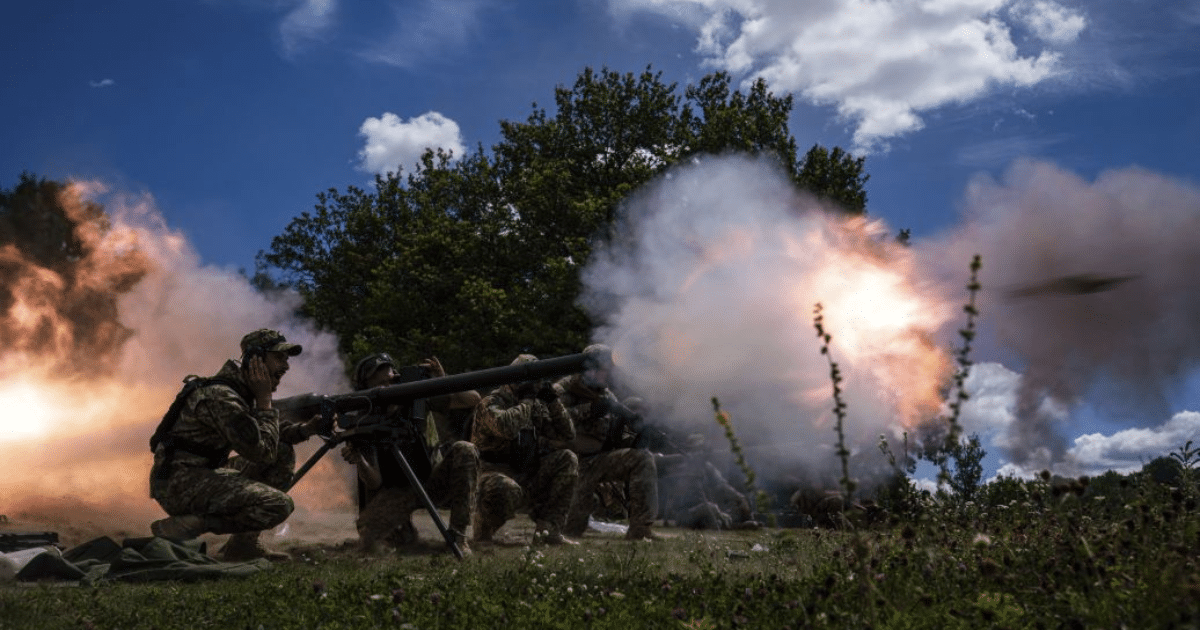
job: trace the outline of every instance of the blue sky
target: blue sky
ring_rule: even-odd
[[[117,189],[151,194],[168,225],[185,233],[206,265],[252,270],[255,255],[299,213],[311,209],[318,191],[368,183],[374,172],[412,164],[425,145],[467,150],[497,141],[500,120],[524,120],[535,102],[551,106],[554,86],[571,83],[585,66],[635,73],[650,65],[669,81],[687,84],[716,69],[729,70],[737,82],[765,76],[774,92],[796,95],[791,128],[802,150],[815,143],[845,147],[867,156],[869,212],[895,229],[909,228],[918,242],[958,228],[970,206],[968,189],[982,174],[1002,182],[1015,160],[1033,157],[1089,184],[1106,172],[1137,168],[1177,183],[1186,199],[1200,180],[1200,46],[1200,2],[1193,0],[821,0],[565,0],[522,2],[483,0],[353,3],[337,0],[112,0],[102,3],[48,0],[8,6],[1,40],[0,184],[11,187],[23,170],[45,177],[101,179]],[[1097,433],[1125,446],[1123,459],[1090,453],[1080,470],[1129,465],[1178,446],[1200,428],[1196,388],[1172,384],[1169,402],[1156,417],[1127,421],[1097,405],[1075,407],[1068,433]],[[985,337],[996,410],[976,409],[977,430],[994,437],[1011,415],[1011,370],[1020,368]],[[1194,362],[1181,359],[1179,381],[1191,384]],[[1082,457],[1100,438],[1088,443],[1068,442]],[[1154,434],[1113,436],[1133,428]]]

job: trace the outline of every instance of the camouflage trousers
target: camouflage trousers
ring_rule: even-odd
[[[628,509],[630,526],[649,526],[656,520],[658,507],[657,469],[653,455],[645,449],[624,448],[605,452],[581,458],[579,480],[572,507],[566,523],[565,534],[579,536],[587,529],[589,518],[597,507],[596,495],[602,483],[615,482],[624,486],[629,503]]]
[[[539,525],[545,525],[560,533],[565,525],[575,492],[579,474],[578,458],[571,450],[562,449],[543,454],[535,471],[525,474],[517,474],[510,466],[484,462],[484,471],[480,478],[478,505],[479,509],[475,532],[475,538],[486,540],[523,507],[530,508],[530,517]]]
[[[473,443],[460,441],[452,443],[441,460],[433,468],[428,478],[423,484],[426,493],[435,506],[450,509],[449,527],[456,532],[465,536],[470,525],[472,513],[475,506],[480,467],[478,450]],[[401,487],[385,487],[376,492],[369,500],[356,521],[356,527],[363,545],[369,547],[379,541],[388,540],[393,531],[409,523],[413,511],[424,508],[414,488],[405,485]]]
[[[295,452],[292,445],[280,443],[275,461],[260,463],[237,457],[231,458],[225,468],[211,469],[205,467],[175,465],[165,479],[151,478],[151,495],[162,507],[167,514],[172,516],[197,515],[204,519],[206,530],[218,534],[227,534],[271,529],[284,521],[294,510],[293,499],[280,489],[290,485],[295,465]]]

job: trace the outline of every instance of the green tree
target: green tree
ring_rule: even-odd
[[[815,194],[838,201],[855,213],[865,204],[863,160],[817,146],[799,161],[787,123],[793,100],[771,94],[764,81],[756,81],[746,94],[731,88],[727,73],[709,75],[682,94],[649,68],[638,74],[585,69],[572,86],[555,88],[553,112],[535,104],[525,121],[500,121],[500,140],[486,153],[482,147],[456,161],[431,150],[412,174],[391,173],[376,178],[373,192],[351,187],[319,193],[314,211],[301,214],[258,256],[258,286],[288,285],[304,296],[304,312],[337,334],[350,359],[384,348],[412,361],[434,353],[453,371],[505,364],[521,351],[547,356],[577,352],[588,343],[593,324],[576,302],[581,290],[579,271],[588,262],[595,240],[608,238],[624,198],[673,164],[697,154],[732,151],[774,154],[799,185],[811,184]]]

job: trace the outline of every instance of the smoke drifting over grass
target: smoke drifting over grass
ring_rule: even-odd
[[[240,336],[261,327],[275,328],[305,347],[302,355],[293,359],[277,396],[313,391],[348,391],[334,339],[295,317],[296,296],[259,294],[238,272],[202,265],[183,235],[166,227],[150,196],[109,195],[97,184],[75,183],[60,200],[68,216],[81,218],[74,232],[87,247],[55,264],[47,264],[18,244],[35,241],[37,234],[17,232],[3,255],[4,273],[27,281],[9,284],[3,316],[6,332],[0,351],[0,402],[6,409],[0,441],[6,452],[6,474],[0,482],[0,512],[19,522],[25,518],[76,528],[80,522],[95,522],[98,530],[147,535],[149,522],[163,513],[147,494],[151,461],[147,441],[187,374],[211,375],[229,358],[238,358]],[[349,482],[341,462],[320,466],[296,488],[297,503],[311,507],[349,505]],[[103,203],[106,213],[79,214],[89,198]]]
[[[953,262],[979,252],[983,257],[981,308],[984,328],[989,329],[1009,366],[1021,373],[1005,450],[1017,468],[1033,471],[1047,467],[1068,475],[1076,469],[1065,434],[1070,412],[1085,397],[1111,419],[1130,426],[1155,426],[1170,417],[1186,379],[1200,366],[1200,294],[1196,273],[1200,266],[1200,187],[1135,168],[1108,171],[1089,182],[1050,163],[1024,161],[1013,164],[1001,180],[980,176],[967,187],[962,226],[915,246],[931,275],[945,279],[954,272]],[[1101,287],[1078,282],[1082,279],[1123,278],[1121,282]]]
[[[935,416],[941,408],[940,389],[953,369],[949,355],[936,336],[958,310],[943,291],[916,275],[911,250],[895,242],[883,224],[824,211],[813,198],[800,193],[773,162],[742,157],[709,158],[674,170],[627,201],[614,244],[596,251],[584,277],[587,304],[601,324],[595,338],[611,346],[624,384],[647,400],[655,416],[676,428],[708,434],[710,445],[720,450],[722,440],[709,400],[715,395],[730,414],[751,465],[765,478],[821,476],[817,483],[828,483],[836,466],[830,375],[812,323],[814,304],[822,302],[826,329],[832,335],[831,352],[843,372],[850,417],[845,427],[858,475],[869,477],[883,460],[876,446],[880,433],[894,436]],[[964,285],[969,257],[961,264]]]

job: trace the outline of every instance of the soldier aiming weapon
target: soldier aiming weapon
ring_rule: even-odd
[[[409,381],[340,395],[304,394],[274,401],[274,406],[285,416],[304,418],[320,414],[330,428],[327,434],[319,435],[324,443],[296,472],[288,488],[292,487],[328,452],[344,442],[386,443],[421,505],[426,509],[454,555],[460,559],[463,555],[451,529],[447,527],[427,493],[412,463],[414,459],[427,475],[430,463],[423,449],[404,448],[411,445],[418,445],[424,418],[424,401],[432,397],[505,384],[556,377],[584,371],[591,362],[597,359],[592,352],[566,356],[448,376],[430,377],[424,374],[412,374]],[[396,422],[394,413],[383,418],[370,412],[390,408],[401,409],[400,416],[409,422]]]

